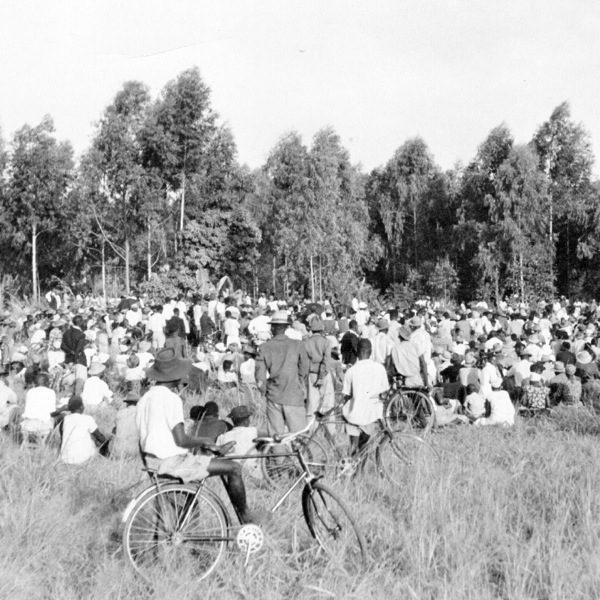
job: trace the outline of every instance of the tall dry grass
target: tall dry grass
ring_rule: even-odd
[[[201,598],[313,598],[518,599],[588,599],[600,597],[600,444],[597,436],[566,429],[574,419],[594,421],[588,413],[535,421],[520,421],[513,430],[462,427],[437,433],[432,437],[443,459],[429,471],[410,475],[400,491],[369,472],[361,478],[334,484],[356,516],[369,545],[370,561],[345,572],[316,558],[300,514],[298,495],[290,500],[265,527],[266,544],[245,569],[238,551],[231,550],[215,575],[206,582],[162,580],[151,589],[135,577],[122,552],[120,516],[129,498],[146,484],[137,461],[110,461],[101,459],[80,468],[61,465],[50,451],[21,451],[8,440],[0,441],[0,522],[2,541],[0,548],[0,598],[15,599]],[[268,506],[278,497],[272,492],[249,482],[248,495],[252,506]],[[210,482],[219,490],[219,481]]]

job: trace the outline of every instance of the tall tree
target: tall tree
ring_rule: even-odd
[[[570,297],[572,291],[574,280],[578,279],[580,265],[578,259],[579,241],[583,236],[594,208],[587,202],[595,196],[591,191],[591,172],[594,161],[589,135],[582,125],[572,121],[569,104],[563,101],[552,113],[549,120],[541,125],[535,134],[532,143],[539,157],[539,167],[550,177],[550,224],[549,237],[552,242],[556,241],[557,275],[558,286],[561,292]]]
[[[141,133],[145,125],[150,99],[148,88],[144,84],[134,81],[125,83],[112,102],[105,110],[93,140],[91,149],[82,164],[89,186],[89,200],[97,226],[104,240],[124,262],[126,292],[130,292],[131,274],[131,249],[132,239],[144,225],[143,208],[146,200],[154,194],[153,183],[142,163],[142,152]]]
[[[31,264],[32,296],[35,302],[39,297],[38,246],[40,236],[44,236],[47,245],[49,239],[48,234],[57,230],[61,224],[62,205],[65,201],[73,172],[72,148],[69,143],[64,142],[58,143],[54,136],[54,126],[51,117],[46,116],[37,127],[26,125],[16,132],[12,144],[12,149],[8,171],[7,200],[7,212],[11,226],[12,247],[26,248],[30,251]]]

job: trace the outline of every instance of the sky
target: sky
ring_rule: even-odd
[[[411,0],[288,0],[170,0],[102,0],[23,0],[0,3],[0,128],[6,141],[24,124],[37,125],[46,113],[53,117],[58,139],[70,139],[78,155],[88,147],[96,122],[126,80],[140,80],[149,86],[154,96],[183,70],[196,65],[212,93],[212,106],[232,130],[237,144],[239,161],[253,168],[261,166],[280,136],[295,129],[308,146],[317,130],[332,125],[355,162],[367,171],[385,164],[408,137],[422,136],[440,167],[450,169],[458,160],[468,164],[491,129],[505,121],[519,143],[526,143],[558,104],[569,101],[573,118],[589,131],[595,152],[600,154],[600,3],[594,0]]]

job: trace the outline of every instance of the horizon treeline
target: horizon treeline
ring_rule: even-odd
[[[283,135],[270,152],[264,165],[253,171],[238,163],[234,136],[211,105],[210,91],[195,67],[168,82],[156,99],[143,82],[126,82],[100,116],[90,145],[76,164],[70,143],[56,140],[51,116],[35,126],[25,125],[8,141],[0,138],[0,276],[11,291],[34,298],[53,283],[114,294],[136,289],[160,295],[200,289],[207,278],[214,282],[227,274],[236,287],[253,294],[263,291],[281,297],[295,293],[313,300],[333,296],[343,303],[356,295],[409,302],[424,294],[443,301],[503,298],[516,295],[529,301],[557,296],[595,298],[600,288],[600,185],[591,175],[594,162],[588,131],[572,119],[568,103],[560,104],[524,145],[516,143],[508,126],[503,123],[492,129],[469,163],[443,172],[420,136],[403,141],[388,162],[366,174],[353,162],[332,127],[321,128],[308,145],[294,130]]]

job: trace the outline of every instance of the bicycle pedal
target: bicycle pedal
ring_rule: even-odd
[[[253,553],[257,552],[262,546],[264,542],[264,535],[262,529],[258,526],[254,524],[246,524],[241,527],[236,537],[236,541],[238,548],[248,556]]]

